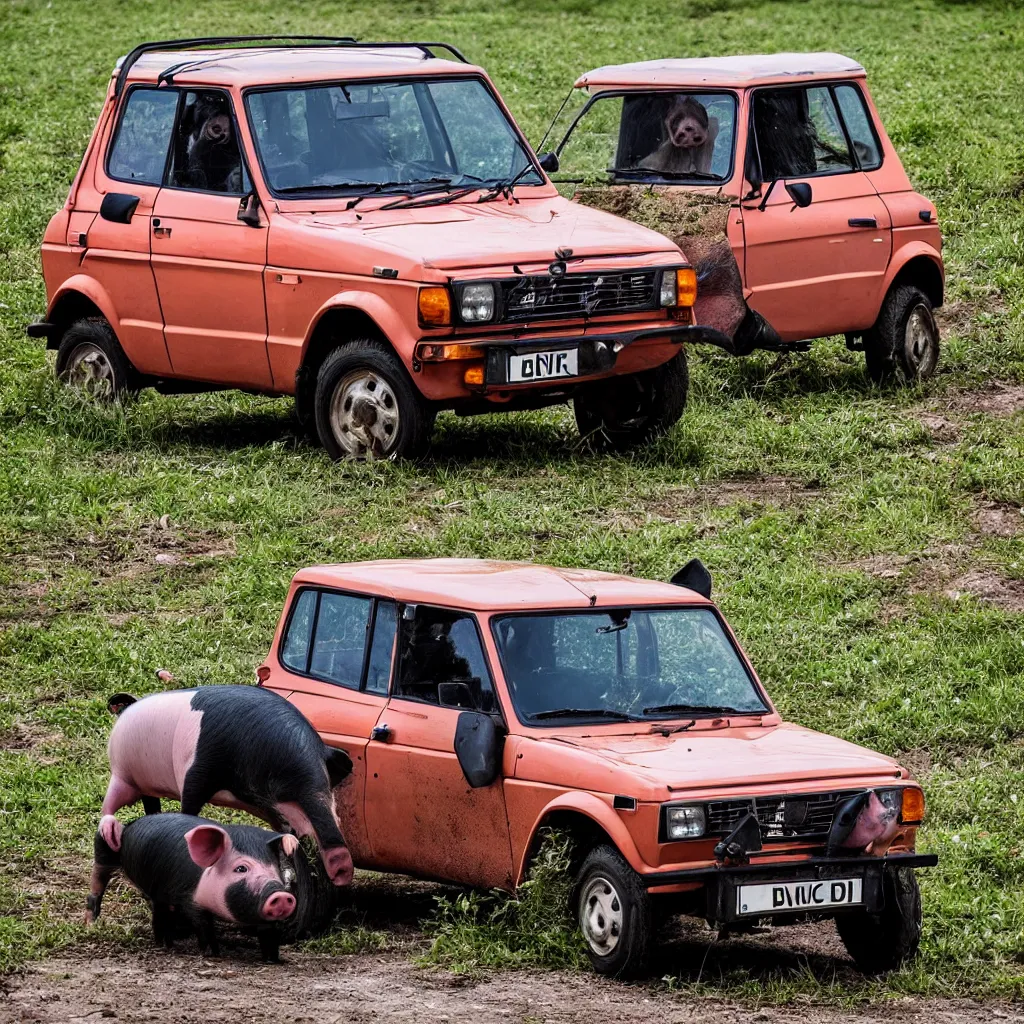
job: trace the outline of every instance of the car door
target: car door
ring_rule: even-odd
[[[342,831],[357,866],[373,866],[373,856],[367,834],[363,809],[366,779],[366,746],[386,704],[396,635],[396,605],[393,601],[305,586],[295,593],[275,658],[268,659],[269,674],[263,685],[282,693],[307,717],[327,744],[347,751],[353,763],[352,775],[337,789],[336,804]]]
[[[861,166],[861,155],[850,147],[850,138],[836,103],[833,85],[825,84],[758,90],[753,94],[751,139],[748,148],[747,176],[756,197],[741,203],[745,241],[744,276],[748,304],[768,320],[785,341],[791,341],[865,329],[873,323],[891,252],[891,217]],[[800,206],[786,187],[802,183],[811,189],[810,205]]]
[[[488,887],[512,885],[512,858],[502,778],[479,788],[470,787],[455,751],[455,735],[460,716],[470,710],[498,716],[498,706],[476,619],[468,613],[421,605],[406,605],[400,620],[398,652],[390,699],[367,750],[365,817],[375,863],[380,867],[422,876]]]
[[[150,259],[151,219],[164,174],[177,107],[177,92],[136,85],[125,94],[106,152],[106,159],[98,157],[94,173],[83,175],[77,193],[69,231],[69,244],[84,247],[81,264],[82,272],[95,279],[112,300],[118,322],[114,325],[118,339],[135,368],[144,373],[158,375],[169,373],[171,368],[164,339],[162,316]]]
[[[265,216],[257,226],[238,220],[240,202],[252,189],[243,156],[231,97],[221,90],[189,90],[181,93],[166,186],[157,197],[152,216],[152,263],[163,314],[165,339],[175,377],[255,388],[271,388],[272,382],[267,347],[267,325],[263,277],[266,264],[268,230]]]

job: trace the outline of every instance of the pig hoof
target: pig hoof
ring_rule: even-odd
[[[87,896],[86,905],[86,911],[84,919],[84,923],[88,926],[93,925],[100,914],[100,900],[95,894],[91,894]]]

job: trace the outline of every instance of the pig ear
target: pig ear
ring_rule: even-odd
[[[215,864],[231,847],[231,842],[227,832],[218,826],[210,825],[202,825],[194,828],[185,834],[185,839],[191,859],[200,867],[207,868]]]
[[[280,842],[280,847],[285,855],[291,857],[299,847],[299,840],[295,835],[289,834],[277,834],[267,841],[267,845],[272,846]]]
[[[333,748],[325,745],[325,760],[331,788],[335,787],[351,774],[353,766],[350,757],[345,751],[338,748]]]

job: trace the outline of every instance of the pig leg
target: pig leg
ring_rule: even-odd
[[[210,913],[205,911],[200,913],[196,926],[197,939],[200,952],[204,954],[208,949],[210,957],[219,957],[220,953],[219,943],[217,935],[214,916]]]
[[[85,919],[86,925],[93,924],[100,915],[102,899],[110,879],[117,869],[117,865],[94,863],[91,875],[90,888],[90,893],[87,899],[87,909]]]
[[[101,816],[113,815],[118,810],[139,800],[143,795],[139,789],[132,784],[112,773],[101,809]]]
[[[87,925],[92,924],[100,916],[102,899],[111,877],[120,866],[119,851],[122,827],[115,817],[101,822],[101,827],[94,839],[94,865],[92,869],[85,921]]]
[[[277,805],[277,811],[283,815],[299,836],[315,835],[326,871],[335,885],[346,885],[351,881],[353,868],[351,856],[346,846],[333,808],[313,797],[296,803],[284,803]]]
[[[142,800],[144,811],[146,815],[157,814],[161,813],[161,803],[159,797],[143,796]]]
[[[152,908],[152,926],[155,943],[169,949],[173,947],[175,935],[175,925],[174,918],[169,906],[163,903],[154,901]]]
[[[211,785],[205,773],[200,772],[192,767],[185,776],[182,787],[180,808],[182,814],[198,816],[203,808],[217,792],[217,787]]]
[[[280,933],[275,927],[274,929],[260,929],[257,934],[260,947],[261,958],[264,962],[275,963],[280,962],[279,950],[280,948]]]

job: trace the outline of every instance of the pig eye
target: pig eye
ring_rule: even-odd
[[[234,869],[234,873],[242,874],[243,873],[247,873],[248,869],[246,865],[239,865]]]

